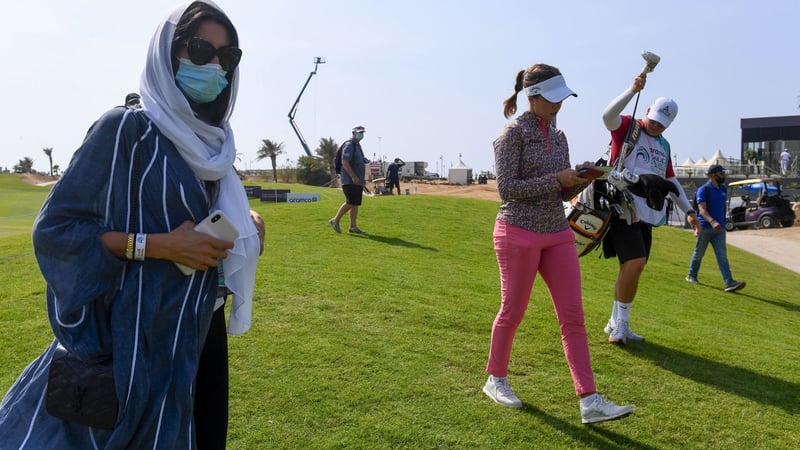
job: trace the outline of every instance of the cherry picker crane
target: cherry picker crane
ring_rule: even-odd
[[[317,74],[318,65],[326,62],[324,57],[314,57],[314,70],[310,73],[297,98],[288,114],[289,121],[301,144],[304,150],[308,156],[312,156],[311,150],[302,135],[294,120],[299,102],[313,75]]]

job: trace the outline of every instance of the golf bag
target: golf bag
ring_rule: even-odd
[[[618,206],[625,201],[623,192],[617,189],[606,179],[595,179],[573,199],[571,209],[567,215],[568,224],[575,234],[575,243],[578,256],[582,257],[599,247],[612,222],[618,215],[628,210]],[[598,166],[608,166],[607,161],[601,157],[594,165]]]
[[[571,209],[567,215],[568,224],[575,234],[575,243],[578,256],[581,257],[598,248],[607,232],[612,221],[615,217],[617,212],[613,205],[617,204],[622,201],[621,194],[617,191],[605,180],[595,180],[573,200]]]
[[[603,239],[610,225],[613,215],[613,211],[609,210],[600,210],[588,208],[584,205],[575,204],[567,217],[568,222],[574,233],[575,237],[575,243],[578,256],[581,257],[596,249]]]

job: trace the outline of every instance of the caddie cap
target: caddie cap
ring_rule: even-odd
[[[648,119],[658,122],[666,128],[669,127],[676,116],[678,112],[678,107],[675,101],[671,99],[663,97],[656,99],[653,105],[649,109],[647,116]]]

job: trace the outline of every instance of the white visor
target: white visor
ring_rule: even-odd
[[[577,94],[567,87],[563,75],[558,75],[523,89],[523,91],[528,96],[540,95],[550,102],[557,103],[562,101],[571,95],[577,97]]]

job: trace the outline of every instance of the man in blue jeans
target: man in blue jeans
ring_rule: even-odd
[[[695,231],[697,239],[686,281],[695,284],[699,283],[697,277],[705,251],[710,242],[714,251],[719,268],[725,283],[724,291],[729,292],[737,291],[745,287],[746,283],[734,280],[731,273],[727,257],[725,221],[726,195],[726,188],[723,184],[726,178],[726,169],[718,163],[710,166],[706,173],[709,180],[698,189],[696,195],[696,202],[698,206],[698,218],[701,225],[699,231]]]

